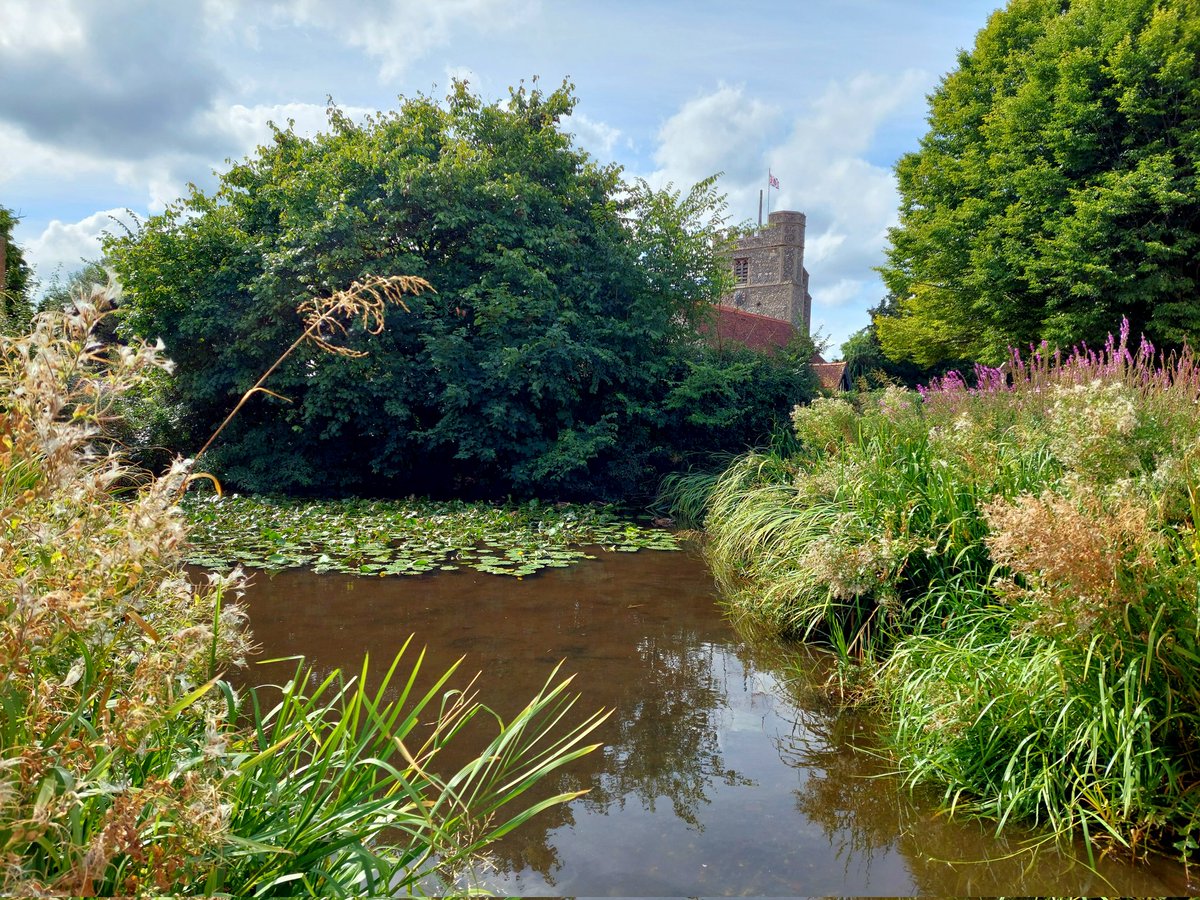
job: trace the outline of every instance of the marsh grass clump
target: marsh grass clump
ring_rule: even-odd
[[[1190,350],[1164,359],[1146,342],[1130,350],[1127,325],[1100,350],[1015,352],[1005,370],[978,367],[970,382],[953,372],[913,394],[896,389],[799,408],[794,417],[802,448],[788,457],[749,456],[730,467],[710,496],[707,521],[709,558],[734,608],[792,635],[822,639],[873,674],[867,697],[891,716],[894,751],[913,778],[940,781],[950,805],[1007,820],[1031,820],[1140,851],[1150,847],[1190,855],[1200,830],[1200,548],[1196,535],[1200,476],[1200,368]]]
[[[719,479],[721,468],[711,471],[702,469],[683,472],[669,473],[660,481],[653,506],[654,511],[668,517],[681,529],[695,530],[701,528],[712,492]],[[725,460],[726,466],[733,459]]]
[[[27,337],[0,337],[0,672],[0,892],[6,896],[63,895],[223,894],[264,896],[393,894],[457,879],[487,843],[572,793],[522,803],[521,794],[556,768],[595,748],[584,741],[604,715],[572,716],[568,682],[552,678],[513,720],[500,720],[468,690],[450,690],[447,672],[423,695],[413,693],[421,657],[404,666],[398,654],[379,690],[366,690],[367,661],[356,678],[336,672],[321,680],[302,664],[288,684],[243,695],[224,677],[252,648],[238,599],[244,580],[239,570],[195,584],[183,576],[187,528],[176,502],[192,475],[189,461],[178,461],[160,478],[129,468],[109,434],[123,395],[166,364],[151,345],[105,346],[93,336],[115,286],[75,298],[71,313],[43,314]],[[443,747],[467,734],[483,738],[478,754],[448,773],[438,764]]]

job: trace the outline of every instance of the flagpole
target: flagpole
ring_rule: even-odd
[[[768,222],[771,209],[771,196],[770,192],[771,188],[771,178],[772,174],[769,167],[768,174],[767,199],[767,204]]]

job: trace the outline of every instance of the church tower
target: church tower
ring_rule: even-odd
[[[793,211],[776,211],[770,213],[767,226],[738,240],[732,255],[732,265],[735,283],[735,290],[721,298],[720,305],[729,309],[786,322],[805,335],[811,334],[811,297],[808,291],[808,273],[804,267],[805,214]]]

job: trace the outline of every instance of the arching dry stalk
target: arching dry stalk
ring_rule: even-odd
[[[409,311],[402,297],[435,290],[428,282],[416,276],[400,275],[396,276],[370,276],[363,282],[356,281],[347,289],[327,298],[313,298],[302,303],[297,309],[308,327],[301,339],[308,338],[320,348],[332,354],[354,358],[362,358],[367,353],[330,342],[330,335],[347,333],[347,323],[357,319],[369,334],[379,334],[385,327],[385,315],[387,304],[393,303]]]
[[[296,309],[307,325],[306,329],[241,397],[236,405],[195,455],[195,461],[200,459],[254,393],[261,392],[279,396],[264,388],[263,384],[295,349],[306,341],[310,341],[323,350],[332,354],[352,358],[360,358],[368,354],[333,342],[336,334],[347,335],[348,323],[357,320],[368,334],[378,334],[384,329],[386,310],[389,302],[409,311],[402,297],[436,290],[424,278],[407,275],[390,276],[369,276],[363,281],[355,281],[350,287],[327,298],[312,298],[301,303]]]

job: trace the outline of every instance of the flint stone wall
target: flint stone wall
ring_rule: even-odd
[[[723,305],[789,322],[806,335],[810,333],[811,313],[811,298],[808,292],[808,274],[803,265],[805,221],[805,214],[792,211],[777,211],[770,214],[767,227],[739,240],[733,258],[746,258],[748,262],[748,281],[720,300]]]

